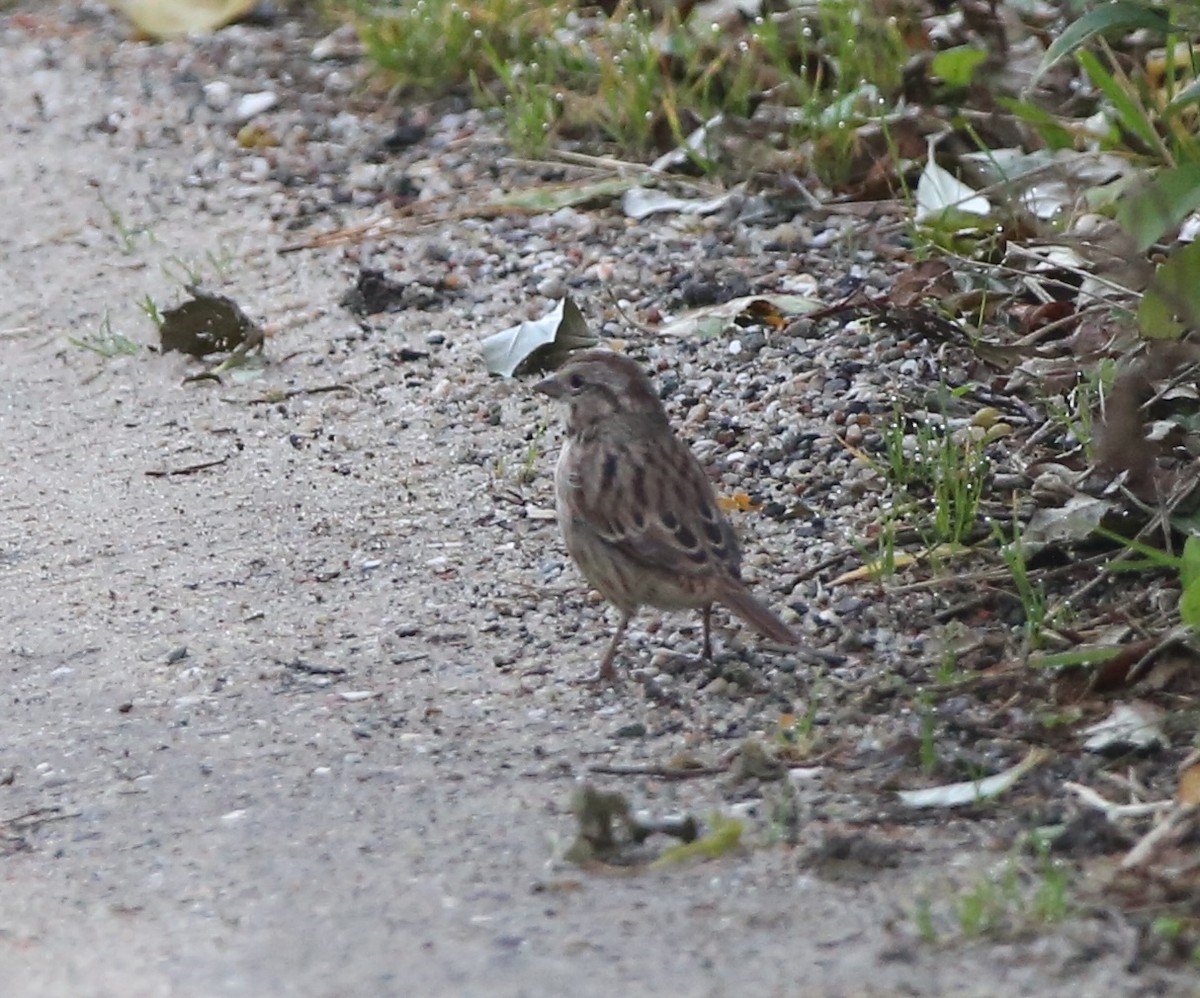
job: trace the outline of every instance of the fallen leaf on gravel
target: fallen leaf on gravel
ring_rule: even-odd
[[[891,573],[918,563],[925,559],[934,559],[940,562],[971,553],[973,549],[965,545],[948,543],[939,545],[916,554],[896,551],[889,559],[878,559],[846,572],[831,581],[829,585],[839,585],[868,580],[874,581]]]
[[[1086,728],[1083,733],[1088,736],[1084,744],[1085,750],[1096,753],[1115,752],[1123,753],[1131,749],[1144,750],[1167,745],[1168,741],[1158,724],[1162,712],[1145,701],[1116,705],[1107,718]]]
[[[483,341],[482,348],[486,367],[489,373],[506,377],[536,373],[555,368],[568,352],[595,346],[599,341],[590,331],[581,313],[571,298],[567,296],[560,300],[549,313],[538,319],[525,322],[489,336]]]
[[[931,146],[928,160],[917,187],[915,220],[919,223],[934,223],[943,228],[959,224],[977,224],[981,218],[991,215],[992,207],[989,200],[936,164]]]
[[[141,32],[158,39],[180,38],[187,35],[211,32],[245,15],[255,6],[256,0],[112,0],[112,5],[125,14]]]
[[[737,492],[730,496],[718,496],[717,501],[719,508],[726,512],[736,511],[741,512],[757,512],[763,507],[757,503],[745,492]]]
[[[925,808],[946,808],[967,805],[995,797],[1009,789],[1024,775],[1050,758],[1052,754],[1047,749],[1033,748],[1019,763],[1002,772],[978,781],[963,782],[916,790],[899,792],[900,801],[910,807]]]
[[[1069,498],[1062,506],[1054,508],[1040,508],[1035,510],[1022,533],[1021,542],[1028,556],[1048,546],[1081,541],[1089,537],[1115,505],[1113,501],[1079,493]]]
[[[767,294],[741,297],[686,313],[662,328],[658,333],[663,336],[695,337],[703,340],[717,338],[739,317],[746,315],[757,321],[762,321],[761,316],[775,314],[792,318],[807,314],[823,307],[821,302],[803,296]]]
[[[888,293],[888,297],[893,305],[900,308],[913,308],[926,301],[940,301],[959,292],[960,288],[949,265],[942,259],[929,259],[916,262],[900,273]]]
[[[907,568],[919,561],[918,556],[904,552],[897,552],[886,561],[882,558],[867,563],[844,573],[829,582],[829,586],[835,586],[864,581],[875,581],[897,571]]]
[[[500,196],[489,202],[489,206],[539,213],[551,213],[565,207],[587,206],[592,207],[602,207],[624,194],[637,183],[633,179],[624,177],[610,177],[599,180],[558,185],[544,185],[534,188],[517,190]]]
[[[178,306],[164,311],[159,329],[163,352],[177,351],[201,358],[213,353],[232,351],[241,348],[242,352],[263,344],[263,333],[260,327],[249,318],[233,300],[224,296],[209,294],[196,287],[189,287],[192,298]]]
[[[708,199],[690,199],[673,196],[656,189],[638,186],[628,189],[622,200],[622,209],[627,216],[636,220],[641,220],[653,214],[667,212],[682,214],[704,215],[713,214],[727,205],[736,194],[731,191]]]

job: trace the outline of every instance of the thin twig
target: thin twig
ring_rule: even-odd
[[[225,457],[176,469],[166,470],[147,470],[144,474],[150,477],[168,477],[192,474],[223,464],[230,460],[230,456],[226,455]]]
[[[7,826],[15,827],[19,825],[38,825],[54,821],[60,821],[80,816],[82,812],[78,811],[68,812],[62,812],[60,807],[54,806],[37,808],[7,819],[0,819],[0,827]]]
[[[355,394],[357,390],[351,385],[343,383],[334,384],[305,388],[298,388],[276,393],[272,393],[248,399],[240,399],[229,397],[221,397],[221,401],[231,404],[240,405],[252,405],[275,404],[293,399],[300,396],[313,395],[340,391]]]
[[[602,775],[627,776],[647,776],[670,780],[681,780],[722,775],[728,771],[728,766],[708,767],[674,768],[670,767],[605,764],[598,764],[589,767],[589,772]]]

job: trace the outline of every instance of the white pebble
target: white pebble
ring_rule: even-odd
[[[237,102],[234,117],[239,122],[245,122],[269,110],[277,105],[278,97],[273,91],[260,91],[243,95]]]
[[[228,82],[221,80],[215,80],[205,84],[203,90],[205,102],[209,108],[215,111],[221,111],[228,107],[232,100],[233,90]]]
[[[239,173],[238,179],[246,183],[263,182],[270,174],[271,167],[268,160],[260,156],[247,158],[243,163],[243,167]]]
[[[567,288],[565,283],[561,276],[554,275],[546,278],[539,282],[537,286],[537,290],[538,294],[544,297],[552,299],[559,299],[565,296],[567,292]]]

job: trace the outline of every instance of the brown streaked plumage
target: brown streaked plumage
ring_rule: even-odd
[[[629,621],[643,604],[663,609],[702,609],[705,658],[711,658],[710,617],[713,603],[723,604],[768,638],[794,645],[796,637],[776,615],[753,596],[740,579],[740,550],[734,530],[717,505],[712,487],[691,449],[672,431],[665,410],[641,366],[627,357],[601,349],[573,355],[554,375],[534,385],[535,390],[567,404],[567,436],[555,472],[557,514],[567,549],[588,582],[621,611],[621,620],[602,661],[598,679],[614,679],[613,660]]]

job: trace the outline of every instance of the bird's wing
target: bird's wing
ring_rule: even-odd
[[[687,445],[671,434],[646,438],[589,441],[585,453],[577,453],[576,469],[586,468],[588,473],[571,475],[575,521],[623,554],[650,569],[684,576],[722,573],[739,578],[740,551],[734,530],[717,506],[711,486],[701,466]]]

